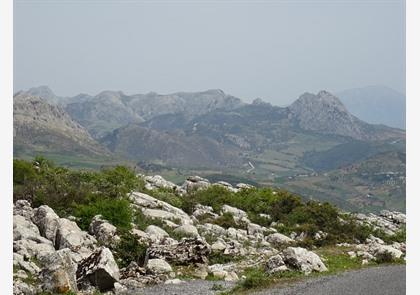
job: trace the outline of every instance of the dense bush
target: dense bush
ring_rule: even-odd
[[[130,233],[129,231],[124,231],[119,233],[121,239],[117,246],[114,249],[114,254],[117,262],[120,268],[125,267],[133,261],[137,263],[138,265],[142,266],[144,262],[146,256],[146,252],[148,245],[142,244],[138,242],[139,237]]]
[[[239,225],[235,222],[232,214],[228,212],[225,213],[216,219],[214,219],[213,223],[218,225],[226,229],[230,228],[228,227],[233,227],[237,228],[238,226]]]
[[[381,253],[376,254],[375,259],[376,257],[375,261],[379,264],[386,263],[391,263],[395,260],[391,252],[386,251]]]
[[[130,229],[131,225],[132,217],[132,211],[130,207],[130,202],[126,198],[94,197],[93,200],[85,204],[73,204],[74,212],[74,216],[78,218],[78,224],[82,229],[87,230],[91,221],[94,216],[99,214],[103,216],[103,218],[107,220],[118,228],[123,229]]]
[[[79,218],[79,224],[82,228],[86,229],[92,217],[97,214],[101,214],[120,229],[129,229],[132,218],[139,228],[143,229],[151,223],[165,228],[161,221],[147,219],[141,214],[136,214],[133,219],[126,195],[133,190],[144,191],[144,182],[136,177],[134,172],[123,166],[119,166],[98,171],[77,171],[55,166],[50,162],[42,158],[37,158],[32,162],[21,160],[14,160],[14,199],[29,199],[35,207],[44,204],[51,206],[60,215],[73,215]],[[254,222],[269,227],[272,222],[276,222],[276,228],[281,232],[287,234],[294,232],[298,234],[305,232],[306,238],[302,243],[309,246],[320,246],[342,242],[364,241],[374,231],[369,227],[358,224],[351,216],[340,213],[336,207],[328,203],[322,203],[313,201],[303,202],[299,196],[283,190],[267,188],[254,188],[241,190],[236,194],[221,186],[210,186],[209,188],[195,191],[184,196],[177,195],[171,190],[160,189],[148,193],[156,198],[178,207],[191,214],[195,205],[199,203],[204,205],[212,206],[217,213],[224,204],[236,207],[247,212],[250,219]],[[233,216],[225,214],[213,221],[211,221],[225,228],[232,227],[242,227],[234,222]],[[405,241],[405,231],[401,231],[394,236],[388,237],[380,233],[376,235],[385,240],[400,241]],[[320,239],[313,239],[318,231],[328,233],[327,237]],[[261,213],[270,215],[271,218],[260,217]],[[203,216],[203,221],[211,218]]]
[[[26,199],[32,202],[33,206],[47,205],[51,207],[61,216],[73,215],[80,218],[78,222],[82,229],[86,229],[92,217],[97,214],[101,214],[112,223],[118,227],[124,229],[129,228],[131,220],[131,212],[126,195],[129,191],[140,189],[144,186],[143,181],[137,178],[134,172],[123,166],[119,166],[98,171],[78,171],[56,166],[51,162],[38,156],[33,162],[15,159],[13,165],[14,200],[19,199]]]

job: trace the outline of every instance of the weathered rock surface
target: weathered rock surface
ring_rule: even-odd
[[[92,236],[91,236],[86,232],[82,231],[75,222],[69,220],[64,218],[60,218],[58,222],[57,235],[56,234],[55,247],[56,249],[60,249],[69,248],[76,254],[72,256],[74,260],[79,261],[84,258],[88,257],[96,247],[97,240]]]
[[[283,258],[286,264],[286,265],[304,272],[306,274],[310,273],[313,271],[322,272],[328,270],[318,255],[312,252],[300,247],[289,247],[283,251]]]
[[[30,204],[27,200],[18,200],[14,203],[13,208],[13,215],[17,215],[22,216],[29,220],[31,220],[31,219],[33,215],[33,209]]]
[[[268,273],[271,274],[279,272],[287,271],[288,269],[284,261],[282,256],[278,254],[269,258],[266,264],[266,266],[265,268]]]
[[[179,242],[172,245],[157,245],[155,244],[150,246],[147,251],[147,256],[149,259],[158,258],[164,259],[164,260],[178,264],[206,263],[209,259],[207,258],[211,251],[210,245],[203,240],[199,238],[184,238]]]
[[[32,220],[38,227],[40,231],[41,235],[48,239],[54,243],[55,243],[57,230],[58,228],[59,218],[57,214],[49,206],[43,205],[33,210],[35,211],[33,215]]]
[[[103,219],[101,215],[96,215],[92,220],[90,225],[89,228],[89,232],[90,234],[95,236],[98,242],[105,244],[114,244],[118,243],[119,239],[119,238],[116,233],[117,233],[117,228],[106,220]]]
[[[191,192],[195,190],[205,189],[211,186],[211,184],[208,180],[198,176],[189,176],[186,181],[182,184],[181,189],[187,192]]]
[[[76,273],[76,265],[72,262],[71,251],[68,249],[63,249],[52,253],[48,256],[44,256],[41,262],[44,267],[40,274],[41,279],[42,283],[42,289],[47,292],[58,293],[65,293],[70,291],[77,292]]]
[[[167,274],[172,272],[172,268],[164,259],[160,259],[158,258],[156,259],[148,259],[146,267],[146,270],[149,271],[154,274]]]
[[[175,228],[174,232],[180,234],[184,236],[191,237],[198,237],[199,235],[197,228],[195,226],[188,224],[186,224]]]
[[[145,233],[147,233],[151,239],[155,241],[159,241],[165,238],[165,237],[169,237],[169,234],[164,230],[157,226],[153,225],[149,225],[145,230]]]
[[[176,190],[179,186],[169,181],[164,179],[162,176],[158,175],[153,175],[155,176],[142,176],[146,182],[146,189],[152,190],[155,189],[159,189],[159,188]]]
[[[267,241],[272,244],[277,246],[287,244],[292,243],[294,240],[282,234],[278,233],[275,233],[268,235],[266,238]]]
[[[182,224],[193,224],[193,223],[189,215],[182,210],[165,202],[159,200],[153,197],[146,194],[137,192],[133,192],[129,196],[135,207],[141,210],[146,217],[161,219],[165,220],[178,221]]]
[[[98,287],[100,291],[106,291],[112,289],[114,285],[114,283],[118,281],[120,276],[119,269],[110,250],[102,246],[88,257],[83,260],[78,264],[77,273],[77,283],[78,287],[82,289],[91,284]]]

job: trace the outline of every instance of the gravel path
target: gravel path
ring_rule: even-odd
[[[393,266],[375,267],[360,270],[350,271],[336,275],[310,279],[291,284],[287,286],[283,285],[252,293],[246,294],[263,295],[401,295],[405,294],[406,290],[405,282],[406,272],[404,265]],[[141,290],[138,294],[153,295],[207,295],[216,294],[221,291],[214,290],[214,285],[222,286],[225,291],[231,288],[235,284],[222,281],[190,280],[177,285],[172,284],[151,286]]]
[[[401,295],[406,293],[406,270],[403,264],[398,266],[375,267],[361,270],[347,272],[337,275],[312,279],[294,284],[287,287],[283,286],[272,288],[251,294],[258,295],[346,295]]]

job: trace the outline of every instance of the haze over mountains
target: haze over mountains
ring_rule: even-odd
[[[193,93],[181,92],[163,95],[155,93],[127,95],[119,91],[104,91],[95,96],[83,94],[73,97],[58,97],[47,87],[43,86],[18,93],[15,97],[14,111],[15,145],[15,156],[51,152],[75,155],[98,155],[106,157],[110,155],[136,163],[142,169],[153,167],[163,173],[174,173],[172,168],[176,168],[179,174],[197,171],[205,175],[214,176],[221,173],[248,179],[263,184],[271,184],[293,187],[297,179],[308,178],[307,184],[311,183],[311,177],[320,177],[320,172],[340,173],[352,165],[362,165],[364,161],[380,164],[374,158],[387,152],[393,160],[395,173],[405,178],[405,159],[400,155],[405,155],[405,132],[400,129],[366,123],[351,113],[339,98],[326,91],[321,91],[317,94],[305,93],[288,107],[277,107],[258,99],[249,104],[220,90],[210,90]],[[350,179],[356,183],[339,185],[346,188],[334,202],[348,209],[360,209],[360,204],[374,209],[391,206],[396,209],[404,210],[405,187],[383,179],[363,183],[360,173],[383,173],[381,166],[376,168],[371,164],[368,172],[364,170]],[[302,191],[305,186],[300,185],[298,189],[304,196],[319,198],[330,194],[333,199],[335,195],[327,187],[334,187],[329,177],[317,180],[317,184]],[[33,100],[43,107],[32,108]]]
[[[357,117],[367,122],[375,124],[382,124],[398,128],[405,129],[405,116],[406,100],[405,95],[391,88],[383,86],[366,86],[368,87],[356,88],[337,92],[337,95],[342,101],[349,111]]]

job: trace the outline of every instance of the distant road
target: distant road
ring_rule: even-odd
[[[336,275],[307,280],[299,283],[289,285],[288,287],[280,286],[253,293],[255,295],[402,295],[406,293],[406,272],[405,265],[394,266],[374,267],[361,270],[351,271]]]

